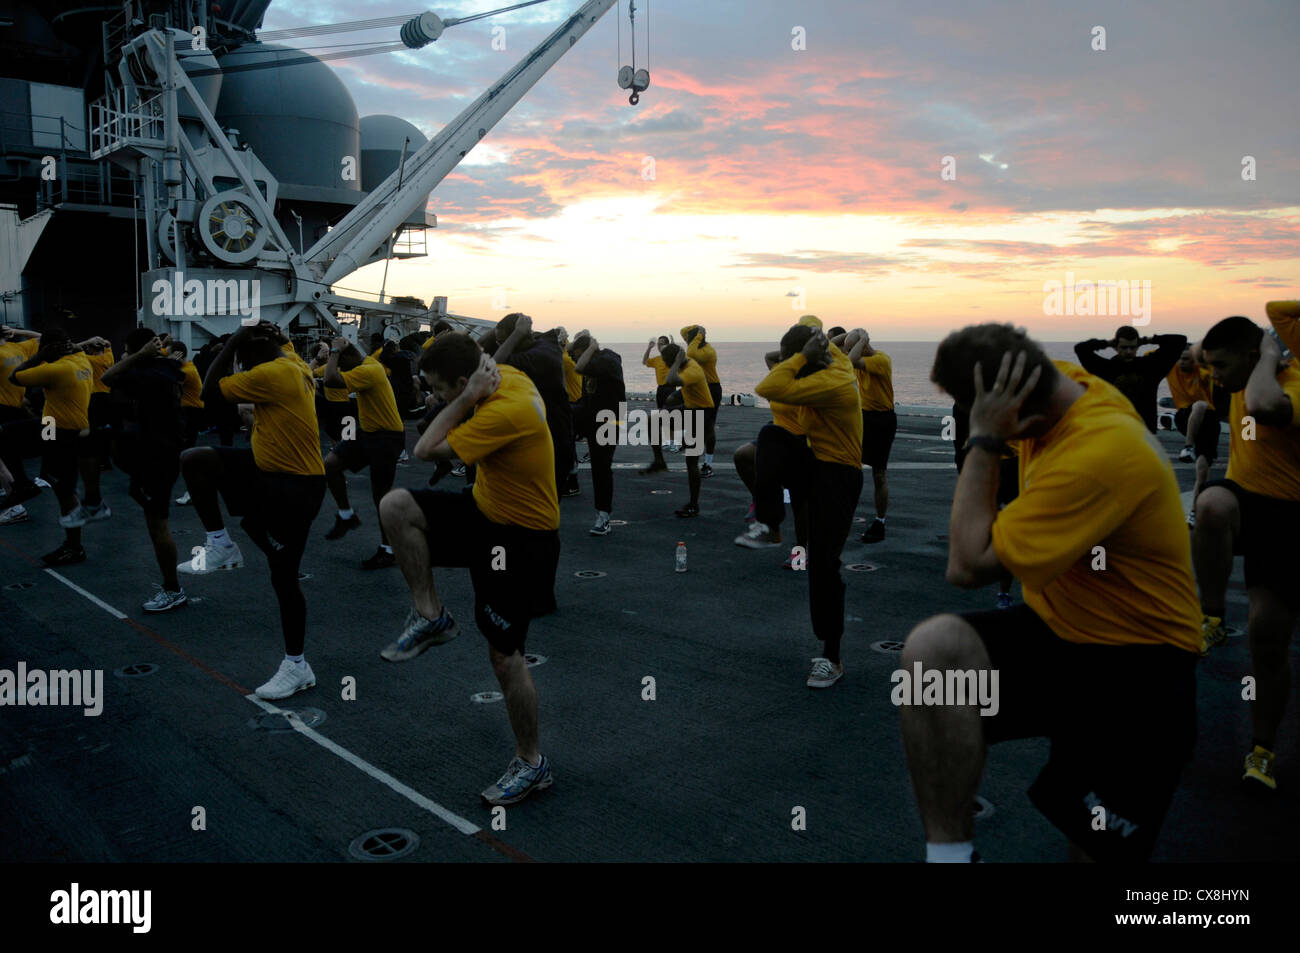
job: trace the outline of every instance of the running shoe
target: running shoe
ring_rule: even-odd
[[[23,505],[19,504],[10,507],[0,512],[0,525],[7,525],[27,521],[31,518]]]
[[[504,805],[516,803],[535,791],[539,791],[549,787],[554,783],[548,759],[543,755],[538,766],[531,765],[518,756],[512,760],[505,773],[495,784],[483,791],[481,797],[487,803],[493,805]]]
[[[453,476],[464,476],[466,472],[466,467],[462,464],[453,465],[451,472]]]
[[[660,472],[667,472],[669,469],[666,464],[662,464],[655,462],[657,463],[652,463],[638,472],[642,475],[649,475]]]
[[[825,658],[814,658],[812,662],[812,668],[806,683],[808,687],[821,689],[831,687],[844,675],[844,668],[843,663],[833,664]]]
[[[401,453],[398,458],[398,463],[405,463],[409,462],[411,458],[405,448]]]
[[[287,698],[299,692],[312,688],[316,683],[314,673],[307,662],[296,663],[286,658],[282,660],[276,674],[268,681],[255,690],[257,697],[273,700]]]
[[[611,530],[610,525],[610,515],[602,511],[598,511],[595,523],[589,531],[589,534],[593,536],[604,536],[609,534]]]
[[[342,538],[348,531],[361,527],[361,522],[355,512],[347,520],[336,514],[334,526],[324,535],[327,540],[336,540]]]
[[[1226,630],[1222,618],[1203,615],[1202,624],[1202,645],[1200,651],[1201,658],[1209,655],[1211,650],[1223,643],[1227,637]]]
[[[1188,510],[1186,517],[1187,524],[1190,530],[1195,528],[1195,510]]]
[[[59,522],[60,526],[66,529],[83,527],[87,521],[87,517],[86,508],[79,504],[75,509],[70,512],[59,517]]]
[[[1177,460],[1181,462],[1194,462],[1195,458],[1193,448],[1186,446],[1180,450]]]
[[[21,486],[15,485],[5,499],[6,507],[14,508],[38,496],[41,491],[41,487],[38,483],[32,482]]]
[[[561,495],[567,498],[581,496],[581,491],[577,474],[572,472],[568,477]]]
[[[757,549],[768,548],[780,545],[780,540],[774,538],[767,524],[755,520],[749,526],[745,533],[734,538],[735,544],[746,548]]]
[[[668,452],[676,454],[682,452],[682,445],[679,443],[673,442],[665,445],[663,449]]]
[[[675,515],[681,518],[693,518],[700,516],[700,510],[698,504],[694,503],[689,503],[675,511]]]
[[[190,492],[187,490],[183,496],[176,498],[174,502],[178,505],[184,506],[187,505],[191,505],[192,501]]]
[[[862,542],[868,544],[876,543],[884,540],[886,531],[885,524],[881,519],[876,517],[864,532],[861,537]]]
[[[998,592],[996,600],[996,609],[1009,609],[1013,607],[1014,602],[1010,593],[1004,592]]]
[[[196,575],[202,575],[221,570],[236,569],[242,567],[243,563],[242,553],[233,541],[226,546],[206,545],[188,561],[178,564],[178,572]]]
[[[106,502],[102,501],[97,505],[93,506],[82,505],[86,522],[92,522],[105,520],[111,517],[112,513],[110,508]]]
[[[460,634],[458,626],[446,608],[438,620],[432,621],[425,618],[413,607],[408,613],[401,636],[394,642],[381,651],[381,656],[388,661],[402,661],[414,658],[432,646],[443,644],[455,638]]]
[[[1252,751],[1245,758],[1243,782],[1252,781],[1257,783],[1249,785],[1249,789],[1256,791],[1263,790],[1276,791],[1277,784],[1273,769],[1274,753],[1256,744]]]
[[[153,613],[164,612],[185,605],[188,600],[183,588],[176,591],[169,591],[159,584],[154,587],[157,591],[152,598],[142,604],[143,611]]]
[[[83,547],[79,546],[73,547],[65,542],[55,550],[41,557],[43,563],[49,567],[68,565],[80,563],[86,561],[86,553]]]
[[[44,477],[38,476],[34,481],[35,486],[40,489],[47,489],[52,487],[51,483],[47,481]]]
[[[706,463],[700,467],[700,476],[703,478],[708,478],[714,476],[714,469],[710,464]]]
[[[385,550],[381,545],[372,556],[361,562],[361,568],[365,570],[374,570],[384,568],[389,568],[396,565],[396,560],[394,554]]]

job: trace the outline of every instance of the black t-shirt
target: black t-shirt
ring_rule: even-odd
[[[571,414],[564,377],[562,349],[553,331],[532,334],[532,346],[525,350],[515,352],[502,363],[520,370],[528,376],[538,391],[545,405],[548,424],[553,433],[557,432],[557,426],[567,431]]]
[[[607,348],[601,348],[592,357],[582,372],[583,384],[583,402],[589,412],[593,413],[600,410],[611,410],[617,412],[619,403],[626,400],[626,396],[621,357],[618,353]]]
[[[1076,354],[1085,370],[1112,384],[1128,398],[1151,432],[1155,432],[1157,428],[1156,395],[1159,383],[1166,378],[1180,357],[1187,341],[1184,335],[1155,335],[1151,341],[1159,346],[1156,351],[1125,361],[1117,357],[1108,359],[1098,357],[1095,352],[1104,342],[1084,342],[1075,346]]]
[[[114,379],[111,390],[120,411],[119,438],[139,441],[143,446],[160,445],[170,448],[182,447],[185,437],[185,426],[181,408],[181,397],[185,376],[176,360],[158,356],[138,362]]]
[[[377,360],[389,371],[389,379],[400,412],[405,412],[420,402],[416,399],[413,378],[415,363],[409,352],[398,351],[394,353],[383,351]]]

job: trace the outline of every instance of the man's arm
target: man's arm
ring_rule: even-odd
[[[70,353],[74,353],[76,346],[71,344],[61,347],[53,345],[40,348],[26,361],[14,369],[9,378],[10,382],[16,386],[23,387],[40,385],[42,381],[32,381],[25,384],[17,379],[17,375],[23,372],[47,363],[51,363]]]
[[[853,344],[846,356],[856,369],[865,370],[865,365],[862,359],[869,347],[868,338],[863,334],[856,332],[852,332],[857,334]]]
[[[599,350],[598,342],[594,337],[590,337],[588,346],[582,355],[576,362],[575,368],[578,373],[584,373],[586,368],[596,354]]]
[[[830,343],[819,328],[809,339],[800,353],[777,365],[755,388],[755,393],[769,400],[804,406],[815,406],[833,402],[827,399],[837,394],[844,382],[837,373],[831,373],[829,368],[800,378],[796,376],[810,360],[826,360]],[[853,375],[849,372],[850,381]]]
[[[452,459],[457,456],[446,439],[451,431],[469,416],[478,402],[495,391],[500,383],[500,371],[491,357],[484,355],[479,368],[468,380],[464,390],[437,415],[420,437],[412,451],[416,458],[425,461]]]
[[[519,318],[511,334],[497,348],[493,355],[495,361],[499,364],[508,363],[509,359],[519,345],[532,334],[532,319],[525,315]]]
[[[1266,315],[1284,343],[1296,357],[1300,359],[1300,300],[1274,301],[1266,303]]]
[[[101,379],[104,384],[110,386],[138,363],[149,358],[161,356],[162,350],[170,340],[169,335],[161,339],[157,337],[148,342],[137,351],[126,355],[105,370]]]
[[[1294,410],[1291,400],[1277,380],[1277,371],[1281,356],[1281,349],[1271,335],[1265,334],[1261,338],[1259,359],[1247,382],[1244,395],[1245,412],[1261,424],[1283,427],[1289,426],[1294,418]]]
[[[0,339],[18,338],[25,339],[39,339],[42,333],[27,329],[17,328],[5,325],[0,330]]]
[[[1092,339],[1076,344],[1074,350],[1081,366],[1091,374],[1105,378],[1109,371],[1112,361],[1097,356],[1096,351],[1114,346],[1113,342],[1101,339]]]
[[[685,362],[686,358],[685,349],[679,349],[676,358],[668,371],[665,381],[668,385],[675,387],[681,387],[683,383],[679,373]]]
[[[1187,343],[1187,336],[1180,334],[1164,334],[1150,337],[1150,343],[1157,345],[1157,350],[1146,355],[1142,359],[1150,370],[1150,375],[1157,380],[1165,377],[1177,363]]]
[[[650,353],[656,343],[656,339],[651,339],[648,344],[642,358],[642,362],[644,366],[651,366],[649,359]]]
[[[204,380],[200,398],[206,404],[210,401],[223,401],[227,400],[220,390],[220,380],[230,374],[233,367],[236,349],[251,333],[250,327],[242,326],[230,336],[210,365]]]
[[[329,357],[323,377],[324,386],[335,388],[345,388],[349,386],[339,370],[338,362],[343,351],[353,345],[345,338],[340,337],[335,339],[331,346]]]

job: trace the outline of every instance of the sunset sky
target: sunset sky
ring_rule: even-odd
[[[870,330],[878,340],[930,340],[969,322],[1011,320],[1047,341],[1108,336],[1125,317],[1045,316],[1043,286],[1047,281],[1151,281],[1152,321],[1143,330],[1197,333],[1228,313],[1262,319],[1265,300],[1300,296],[1300,5],[1296,0],[1160,0],[1156,2],[788,0],[651,0],[637,0],[637,67],[643,66],[649,22],[651,85],[634,108],[617,84],[616,25],[622,32],[622,63],[631,63],[625,0],[575,46],[432,194],[429,257],[390,265],[389,294],[447,295],[451,311],[494,319],[493,292],[504,289],[507,309],[530,312],[539,326],[588,327],[609,341],[632,341],[700,321],[715,340],[771,340],[803,312]],[[453,28],[423,50],[331,61],[362,114],[400,115],[431,136],[581,3],[556,1]],[[264,29],[358,20],[411,12],[410,4],[385,0],[276,0]],[[431,7],[440,17],[460,16],[506,5],[507,0],[450,0]],[[396,38],[391,28],[288,42],[298,47]],[[340,284],[378,291],[382,264],[355,274]],[[492,50],[493,25],[505,26],[506,51]],[[941,178],[943,157],[955,159],[955,181]],[[1105,27],[1105,51],[1093,50],[1095,26]],[[1242,180],[1245,156],[1254,157],[1255,181]],[[792,49],[795,27],[802,27],[807,49]],[[654,180],[642,179],[645,156],[654,158]]]

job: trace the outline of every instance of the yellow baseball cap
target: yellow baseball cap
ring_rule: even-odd
[[[798,324],[804,326],[814,327],[819,329],[823,328],[823,322],[816,315],[804,315],[799,319]]]

